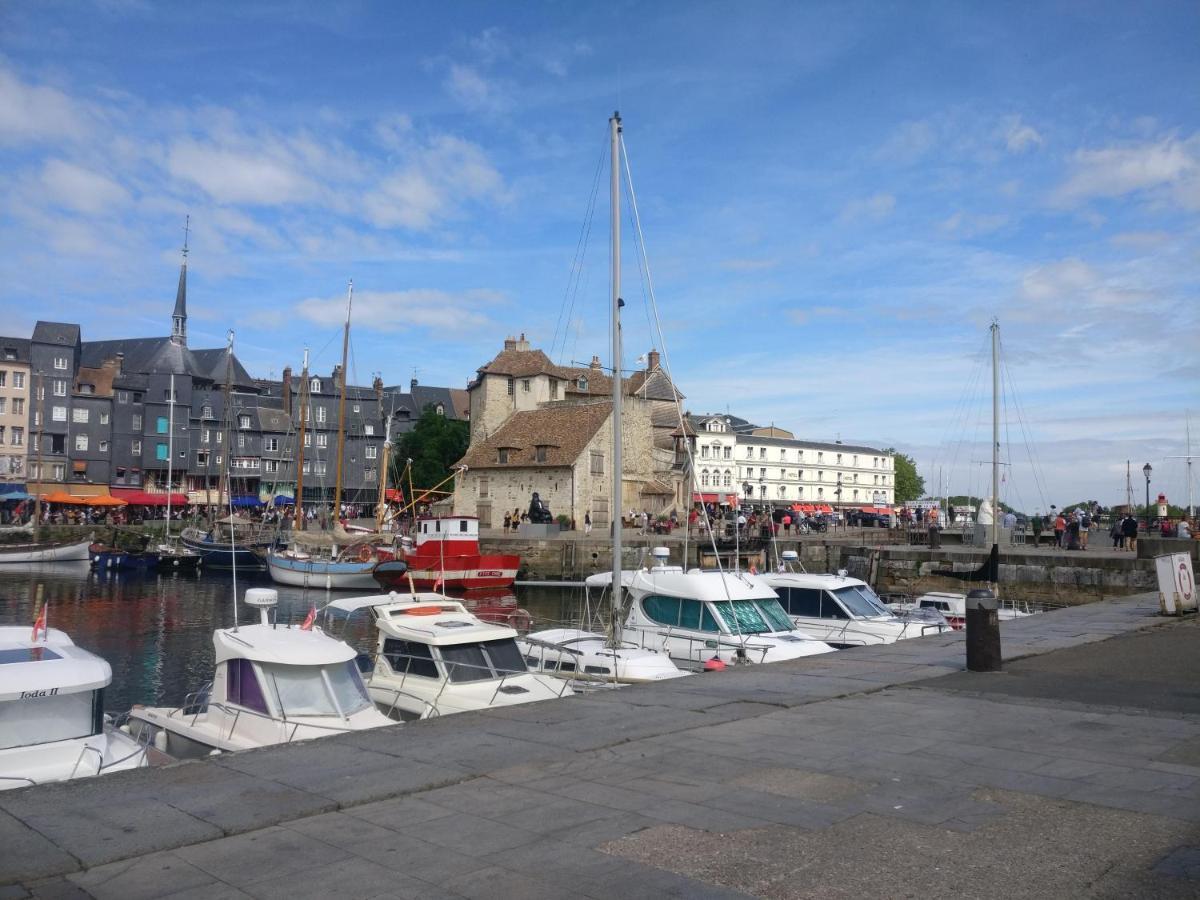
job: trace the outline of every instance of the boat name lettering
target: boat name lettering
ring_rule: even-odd
[[[22,691],[19,699],[35,699],[56,696],[59,692],[59,688],[54,688],[35,691]]]

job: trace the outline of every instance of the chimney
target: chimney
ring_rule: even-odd
[[[594,355],[591,361],[590,365],[590,369],[594,371],[601,371],[602,367],[601,361],[598,355]]]
[[[517,350],[517,342],[515,338],[510,336],[505,338],[504,343],[504,351]]]
[[[660,353],[655,349],[651,349],[647,356],[647,371],[652,372],[660,368]]]
[[[525,333],[521,333],[519,339],[516,343],[515,350],[526,352],[530,351],[531,347],[529,343],[526,339]]]
[[[116,352],[116,358],[117,370],[118,374],[123,374],[123,367],[125,356],[124,352]]]
[[[384,384],[381,376],[377,374],[373,379],[372,386],[378,400],[382,407],[384,391]]]
[[[418,385],[418,379],[414,376],[410,381],[410,392],[414,390]]]
[[[285,366],[282,372],[282,391],[281,389],[283,411],[290,416],[292,412],[291,383],[292,379],[292,370],[290,366]]]

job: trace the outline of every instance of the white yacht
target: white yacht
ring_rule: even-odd
[[[378,631],[378,642],[367,688],[376,707],[396,719],[410,720],[557,698],[574,693],[568,683],[548,676],[530,672],[516,642],[517,632],[509,626],[482,621],[457,600],[436,593],[420,592],[402,594],[394,593],[334,600],[324,608],[348,613],[370,608]]]
[[[681,664],[696,668],[716,659],[726,664],[773,662],[834,651],[832,646],[796,629],[773,591],[754,576],[731,571],[685,570],[678,566],[656,565],[651,568],[622,572],[622,585],[629,598],[622,625],[622,638],[636,646],[661,651]],[[588,588],[608,589],[612,583],[611,572],[590,575],[585,582]]]
[[[927,622],[900,617],[880,600],[868,584],[840,573],[835,575],[785,571],[757,576],[760,580],[773,589],[795,626],[839,649],[866,645],[891,643],[903,639],[939,632],[949,627],[945,622]]]
[[[919,614],[930,611],[940,612],[953,630],[964,630],[966,621],[966,593],[932,591],[921,595],[909,602],[890,604],[891,609],[901,615]],[[999,603],[998,618],[1003,621],[1021,618],[1034,614],[1032,610],[1022,609],[1013,604],[1006,605]]]
[[[680,669],[667,653],[622,640],[615,643],[602,634],[585,630],[561,628],[532,632],[516,641],[531,671],[549,674],[570,681],[589,681],[625,684],[645,683],[676,678],[691,674]]]
[[[112,680],[111,668],[105,660],[75,645],[67,634],[57,629],[43,630],[40,639],[34,640],[29,626],[0,626],[0,790],[90,776],[147,766],[146,747],[110,725],[103,711],[103,690]]]
[[[373,706],[355,663],[356,653],[348,644],[330,637],[309,622],[298,626],[271,623],[267,611],[277,605],[277,591],[255,587],[246,591],[245,604],[260,609],[260,623],[214,630],[215,672],[210,684],[188,698],[180,709],[136,706],[130,713],[130,729],[134,735],[152,735],[157,748],[179,759],[298,741],[393,724]]]

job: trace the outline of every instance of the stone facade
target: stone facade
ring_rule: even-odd
[[[30,340],[21,338],[0,337],[0,482],[25,481],[30,414],[29,405],[32,389],[30,378]]]

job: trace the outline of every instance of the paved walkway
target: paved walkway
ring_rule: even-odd
[[[986,675],[962,672],[962,635],[942,635],[823,657],[398,727],[84,782],[0,793],[0,885],[0,897],[521,897],[1045,897],[1196,897],[1200,889],[1200,626],[1156,619],[1153,598],[1142,596],[1048,613],[1005,624],[1006,672]]]

